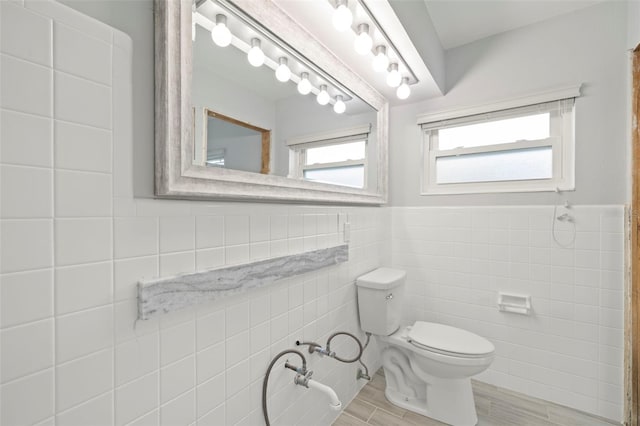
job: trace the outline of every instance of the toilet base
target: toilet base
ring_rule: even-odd
[[[427,384],[426,399],[404,395],[396,389],[386,387],[385,396],[389,402],[397,406],[447,424],[455,426],[475,426],[478,422],[470,379],[453,380],[449,379],[445,383]]]

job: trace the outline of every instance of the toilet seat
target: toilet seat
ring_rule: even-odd
[[[483,358],[494,353],[495,347],[491,342],[484,338],[471,332],[454,327],[442,324],[420,321],[416,321],[409,329],[406,337],[408,342],[419,348],[444,355],[466,358]]]

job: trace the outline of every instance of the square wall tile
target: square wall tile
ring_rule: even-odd
[[[0,139],[2,143],[0,147],[0,158],[3,163],[10,164],[46,167],[51,167],[53,155],[52,119],[12,111],[4,110],[0,112],[0,120],[3,124],[0,128]]]
[[[181,394],[195,387],[195,363],[194,356],[191,356],[163,368],[161,370],[161,404],[167,402]]]
[[[3,330],[0,334],[1,362],[1,379],[3,383],[53,366],[53,320],[49,319]]]
[[[52,69],[4,55],[0,53],[0,94],[0,107],[22,112],[48,117],[52,116],[51,104],[52,98]]]
[[[109,426],[113,424],[113,392],[109,392],[64,412],[56,415],[56,425],[61,426],[85,426],[90,424],[94,426]]]
[[[231,215],[232,216],[226,216],[224,224],[225,228],[225,245],[236,245],[249,243],[250,239],[250,220],[249,216],[243,215],[239,215],[235,216]]]
[[[54,133],[55,135],[55,159],[57,168],[85,171],[89,171],[109,173],[112,169],[112,149],[111,132],[93,127],[86,126],[58,121],[56,120]]]
[[[114,219],[114,234],[115,258],[120,259],[130,257],[134,257],[154,255],[158,254],[158,218],[154,217],[123,217]]]
[[[24,8],[9,2],[4,1],[0,3],[0,51],[20,58],[46,66],[51,66],[51,29],[52,23],[51,19],[45,17],[34,13]]]
[[[137,296],[137,286],[140,281],[147,280],[157,277],[159,273],[159,258],[155,256],[118,260],[114,262],[115,276],[115,300],[118,301],[129,299],[135,299]]]
[[[53,194],[52,196],[53,178],[51,169],[3,165],[0,169],[0,211],[2,218],[47,218],[52,217]]]
[[[107,85],[111,85],[111,46],[104,42],[79,31],[56,22],[54,28],[53,61],[56,69]]]
[[[55,118],[61,120],[72,122],[105,129],[111,129],[112,124],[111,115],[111,91],[110,87],[99,84],[64,73],[57,71],[55,73],[55,86],[54,104]]]
[[[56,191],[55,208],[57,217],[108,217],[112,216],[112,188],[111,181],[112,179],[110,174],[56,170]]]
[[[115,422],[117,426],[122,426],[149,412],[160,405],[158,396],[159,388],[159,373],[155,372],[116,389],[115,406]]]
[[[0,269],[1,273],[47,268],[52,266],[53,262],[53,220],[1,220],[0,225],[0,237],[2,249],[0,253]]]
[[[112,290],[113,286],[113,265],[110,261],[105,263],[90,264],[78,266],[59,268],[56,269],[55,291],[56,313],[59,315],[90,308],[105,305],[112,302],[113,298]]]
[[[185,394],[165,405],[161,407],[160,414],[160,426],[190,425],[196,421],[196,407],[195,390],[194,390]]]
[[[115,347],[115,386],[119,386],[159,369],[159,337],[158,333],[151,333],[128,341]]]
[[[82,219],[57,219],[55,224],[56,228],[56,264],[60,266],[103,261],[112,259],[112,233],[111,226],[112,220],[109,218],[84,218]]]
[[[195,255],[193,251],[189,252],[185,252],[160,255],[160,277],[167,277],[184,273],[190,273],[195,271]]]
[[[165,253],[192,250],[195,248],[195,226],[194,217],[160,217],[160,252]]]
[[[53,369],[49,369],[44,371],[10,383],[1,387],[0,423],[4,425],[18,425],[35,424],[50,417],[54,414],[54,378]]]
[[[219,247],[224,244],[224,216],[196,216],[196,247],[199,249],[204,248]]]
[[[0,326],[4,328],[53,316],[53,299],[54,287],[52,270],[41,270],[30,272],[18,273],[0,276],[0,283],[1,319]]]
[[[160,353],[161,365],[166,365],[176,361],[187,356],[195,351],[195,323],[191,320],[177,326],[167,329],[161,331],[160,340]]]
[[[199,271],[221,267],[225,264],[225,252],[224,248],[220,247],[219,248],[215,248],[199,250],[196,253],[196,270]]]
[[[110,349],[102,351],[57,367],[56,372],[56,403],[58,411],[62,411],[108,391],[113,388],[113,351],[110,347]]]
[[[56,360],[59,364],[113,345],[113,331],[114,327],[112,306],[104,307],[59,317],[56,322]]]

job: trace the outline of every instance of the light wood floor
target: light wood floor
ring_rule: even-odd
[[[479,421],[477,426],[608,426],[617,424],[604,419],[528,396],[479,382],[472,381],[476,405]],[[381,369],[374,376],[370,383],[366,385],[333,424],[335,426],[365,426],[369,425],[388,426],[441,426],[445,424],[393,405],[387,401],[384,395],[385,379]]]

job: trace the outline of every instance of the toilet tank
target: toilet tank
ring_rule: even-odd
[[[377,335],[389,335],[393,333],[399,328],[400,324],[406,272],[401,270],[386,268],[379,268],[357,278],[356,283],[357,288],[359,316],[362,330]]]

